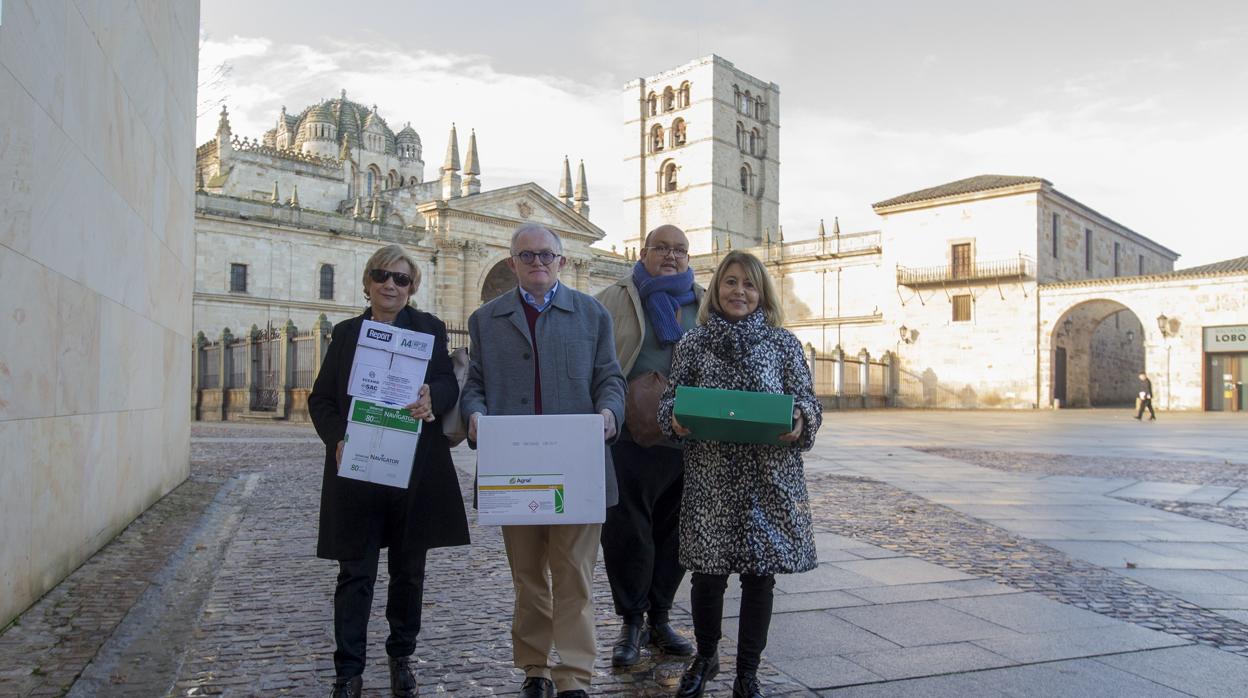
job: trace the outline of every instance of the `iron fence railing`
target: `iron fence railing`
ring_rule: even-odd
[[[1012,279],[1035,278],[1034,262],[1026,257],[1020,256],[1013,259],[953,264],[915,268],[898,265],[896,272],[897,284],[912,287]]]

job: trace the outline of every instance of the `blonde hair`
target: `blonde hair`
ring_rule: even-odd
[[[412,283],[409,287],[409,298],[414,295],[421,282],[421,271],[414,261],[399,244],[391,244],[378,249],[366,262],[362,277],[364,293],[367,299],[371,272],[375,269],[381,269],[400,261],[406,262],[411,271]]]
[[[752,254],[741,251],[731,251],[723,258],[712,276],[698,313],[698,324],[706,324],[709,320],[711,311],[723,317],[724,313],[719,301],[719,285],[727,268],[735,263],[741,266],[747,278],[759,292],[759,307],[763,310],[766,323],[778,327],[783,325],[784,316],[779,296],[762,262]]]

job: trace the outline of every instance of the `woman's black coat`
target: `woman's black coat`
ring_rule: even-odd
[[[469,537],[462,495],[440,418],[457,402],[459,390],[447,349],[446,325],[434,316],[407,306],[398,312],[394,326],[429,334],[436,338],[425,381],[429,385],[432,410],[437,419],[422,426],[409,485],[402,498],[406,514],[402,531],[387,531],[384,541],[370,541],[365,522],[396,488],[337,476],[336,447],[344,438],[351,399],[347,390],[361,323],[371,317],[371,308],[357,317],[342,322],[333,329],[331,342],[308,401],[309,413],[326,450],[321,498],[317,557],[347,561],[363,557],[372,543],[385,547],[398,543],[401,535],[403,547],[434,548],[469,544]]]

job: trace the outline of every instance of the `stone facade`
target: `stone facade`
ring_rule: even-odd
[[[744,73],[727,60],[712,55],[646,78],[638,78],[624,86],[621,111],[630,116],[624,125],[638,148],[626,161],[637,169],[638,195],[625,201],[636,211],[638,228],[625,244],[639,249],[648,230],[665,223],[677,225],[687,233],[694,254],[711,252],[717,246],[753,246],[778,233],[779,189],[779,87]]]
[[[224,108],[215,140],[201,145],[197,152],[195,330],[214,340],[226,327],[237,335],[252,327],[284,327],[288,320],[306,330],[323,314],[333,323],[358,314],[365,305],[362,277],[365,262],[379,246],[401,243],[416,260],[422,280],[413,302],[453,325],[464,326],[469,314],[484,301],[515,285],[505,265],[512,231],[524,223],[541,223],[562,236],[568,261],[562,282],[593,293],[628,272],[628,262],[623,256],[593,248],[606,234],[589,220],[588,189],[583,164],[574,185],[566,158],[558,197],[532,183],[483,191],[476,135],[471,133],[462,166],[456,128],[450,130],[445,160],[436,179],[424,180],[419,135],[409,126],[393,135],[377,111],[347,100],[344,94],[309,107],[296,117],[281,113],[274,129],[255,139],[235,137]],[[334,138],[341,144],[333,156],[327,152]]]
[[[7,454],[0,475],[0,627],[14,618],[188,474],[192,280],[195,261],[192,187],[199,3],[29,1],[5,1],[0,34],[0,215],[0,315],[6,322],[0,334],[0,450]]]

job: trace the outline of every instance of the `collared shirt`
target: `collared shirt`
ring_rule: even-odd
[[[534,296],[521,287],[520,292],[522,299],[528,304],[536,309],[540,312],[544,311],[551,303],[559,287],[559,282],[556,283],[544,296],[540,304]]]

